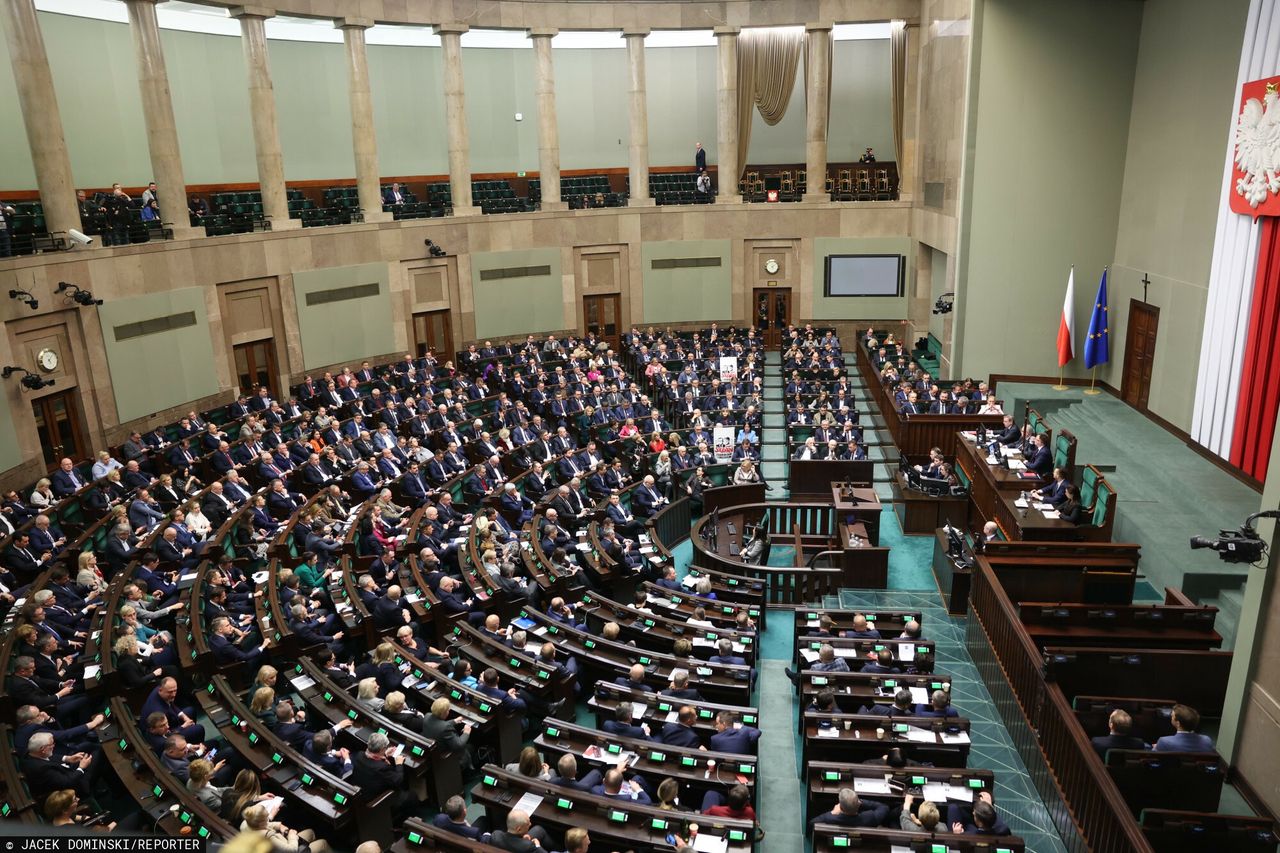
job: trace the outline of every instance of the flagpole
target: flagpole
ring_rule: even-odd
[[[1068,389],[1063,380],[1064,369],[1062,365],[1060,365],[1059,383],[1051,387],[1056,391],[1064,391]]]
[[[1091,384],[1090,388],[1084,390],[1083,394],[1093,396],[1098,395],[1102,392],[1094,386],[1096,386],[1096,364],[1091,370]]]

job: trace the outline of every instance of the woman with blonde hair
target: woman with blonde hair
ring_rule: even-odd
[[[85,599],[91,599],[98,597],[106,590],[108,585],[99,568],[96,554],[89,550],[84,550],[79,555],[77,565],[76,583],[86,590]]]
[[[51,487],[51,481],[47,478],[40,478],[37,482],[30,496],[29,502],[35,507],[42,510],[47,508],[57,503],[57,498],[53,493]]]
[[[273,853],[329,853],[331,847],[325,840],[316,838],[313,830],[307,829],[300,832],[285,825],[278,821],[270,821],[266,807],[255,803],[244,810],[240,829],[244,831],[260,833],[270,843]]]
[[[247,692],[248,699],[251,703],[258,690],[264,687],[270,688],[274,691],[278,678],[278,670],[274,667],[270,665],[262,665],[258,670],[253,683]]]
[[[186,526],[197,539],[204,540],[212,531],[212,525],[209,519],[205,516],[199,503],[195,501],[189,501],[184,508]]]
[[[376,712],[380,712],[384,706],[384,700],[378,697],[378,680],[373,677],[363,678],[358,682],[356,699],[358,703]]]
[[[275,691],[269,687],[260,687],[253,695],[250,705],[250,711],[256,715],[268,728],[274,728],[277,723],[275,708]]]
[[[70,789],[54,791],[46,800],[44,807],[45,816],[53,826],[78,826],[85,816],[76,813],[82,804],[75,791]],[[114,821],[96,824],[90,827],[95,832],[108,832],[114,830],[118,824]]]
[[[950,831],[942,820],[938,806],[932,802],[927,800],[921,802],[916,815],[912,815],[912,805],[915,797],[909,793],[904,796],[903,806],[900,816],[900,828],[906,831],[922,831],[932,833]]]
[[[238,772],[232,787],[222,789],[222,793],[220,814],[224,819],[233,824],[241,820],[246,809],[265,800],[275,799],[277,795],[262,792],[257,773],[249,768]]]
[[[208,759],[200,758],[190,762],[188,766],[188,779],[186,783],[187,790],[192,793],[205,805],[216,812],[221,812],[223,805],[223,797],[228,788],[222,788],[212,785],[210,781],[214,772],[212,763]]]

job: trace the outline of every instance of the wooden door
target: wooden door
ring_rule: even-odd
[[[779,347],[792,318],[792,294],[789,288],[764,287],[753,289],[753,325],[762,336],[767,347]]]
[[[605,342],[616,351],[620,350],[621,329],[620,312],[621,301],[619,293],[583,296],[584,330],[588,333],[594,332],[597,337]]]
[[[233,346],[233,354],[237,380],[241,393],[250,396],[256,395],[258,387],[267,386],[272,399],[280,400],[278,385],[278,372],[274,342],[270,340],[261,340]]]
[[[33,413],[47,471],[53,470],[64,457],[77,461],[87,458],[89,453],[85,435],[78,391],[72,390],[46,396],[32,401]]]
[[[413,326],[416,357],[423,357],[429,350],[433,350],[441,363],[447,360],[454,360],[456,356],[452,336],[449,313],[448,309],[413,314]]]
[[[1140,411],[1147,411],[1156,344],[1159,316],[1159,308],[1131,298],[1129,310],[1122,384],[1122,400]]]

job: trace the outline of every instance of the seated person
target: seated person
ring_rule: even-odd
[[[1172,710],[1171,719],[1175,734],[1159,738],[1153,747],[1157,751],[1201,752],[1215,752],[1213,740],[1209,736],[1198,733],[1200,722],[1200,715],[1196,710],[1186,705],[1176,704]]]
[[[696,720],[696,712],[693,707],[686,705],[678,709],[676,721],[668,722],[664,727],[659,737],[661,742],[669,745],[696,748],[705,751],[706,747],[702,743],[701,738],[693,727]]]
[[[1064,488],[1064,498],[1058,509],[1060,519],[1078,525],[1089,521],[1090,517],[1080,503],[1077,487],[1068,483]]]
[[[1067,486],[1071,485],[1061,467],[1053,467],[1052,480],[1044,486],[1031,492],[1031,497],[1038,501],[1049,504],[1055,507],[1060,506],[1066,499],[1065,491]]]
[[[691,701],[706,701],[696,689],[689,686],[689,671],[678,667],[672,671],[670,684],[668,688],[662,691],[660,695]]]
[[[612,734],[644,740],[648,740],[652,734],[648,724],[635,725],[632,705],[627,700],[619,703],[615,710],[615,719],[605,721],[602,727],[605,732]]]
[[[828,672],[846,672],[851,671],[845,658],[836,656],[834,647],[829,644],[823,644],[819,650],[819,659],[812,663],[805,663],[805,671]],[[795,684],[799,684],[800,678],[800,673],[789,668],[783,669],[787,677]]]
[[[985,790],[978,793],[978,801],[973,804],[971,820],[965,822],[964,817],[966,810],[962,805],[955,803],[949,804],[949,815],[952,831],[958,834],[997,836],[1007,836],[1012,834],[1010,829],[999,817],[994,808],[991,792]]]
[[[875,653],[875,661],[864,664],[861,670],[863,673],[884,674],[897,674],[903,671],[897,666],[894,660],[892,651],[888,648],[884,648]]]
[[[567,752],[559,758],[556,767],[556,772],[547,780],[552,784],[564,786],[585,792],[589,792],[603,781],[603,776],[600,770],[594,769],[589,770],[580,780],[578,776],[578,767],[575,755]]]
[[[639,779],[626,780],[623,771],[616,766],[606,771],[600,784],[591,788],[591,793],[613,799],[629,800],[644,805],[651,804],[652,800]]]
[[[889,812],[889,807],[885,804],[873,801],[862,802],[856,792],[851,788],[843,788],[839,791],[837,804],[829,811],[822,814],[815,818],[812,823],[833,824],[846,827],[873,827],[882,825]]]
[[[1108,717],[1109,734],[1092,738],[1091,743],[1101,758],[1105,759],[1106,752],[1110,749],[1123,749],[1146,750],[1152,748],[1143,739],[1132,734],[1132,717],[1128,712],[1122,709],[1114,709]]]
[[[727,796],[716,790],[708,790],[704,795],[701,806],[700,812],[711,817],[720,817],[756,821],[756,814],[750,802],[750,793],[747,787],[741,784],[735,784],[728,792]]]
[[[862,709],[862,713],[889,717],[908,716],[914,716],[914,711],[910,689],[901,686],[894,694],[893,702],[887,705],[876,703]]]
[[[714,751],[741,754],[751,754],[755,752],[757,742],[761,735],[760,729],[752,726],[747,726],[734,721],[732,712],[721,710],[716,715],[714,723],[717,732],[710,737],[710,748]]]
[[[917,716],[934,717],[942,718],[959,717],[960,715],[957,709],[951,707],[950,702],[951,694],[946,690],[936,690],[931,694],[930,703],[915,705],[914,711]]]
[[[467,808],[465,800],[460,795],[453,795],[446,800],[443,807],[443,811],[436,815],[432,822],[434,826],[476,842],[484,844],[490,840],[490,834],[477,825],[473,825],[467,820],[466,815]]]
[[[1033,472],[1042,478],[1048,478],[1051,474],[1053,467],[1052,454],[1048,446],[1048,442],[1044,434],[1040,433],[1033,438],[1032,451],[1028,456],[1025,463],[1027,470]]]
[[[870,625],[865,615],[861,614],[856,614],[853,621],[852,629],[842,632],[840,636],[864,639],[881,639],[881,633]]]
[[[507,815],[506,830],[496,830],[491,834],[489,842],[492,846],[514,853],[526,853],[539,849],[550,849],[550,839],[545,829],[532,826],[529,814],[519,809],[514,809]]]

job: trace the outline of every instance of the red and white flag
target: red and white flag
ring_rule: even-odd
[[[1058,361],[1060,367],[1066,366],[1073,358],[1074,328],[1074,266],[1072,266],[1069,276],[1060,322],[1057,339]]]

